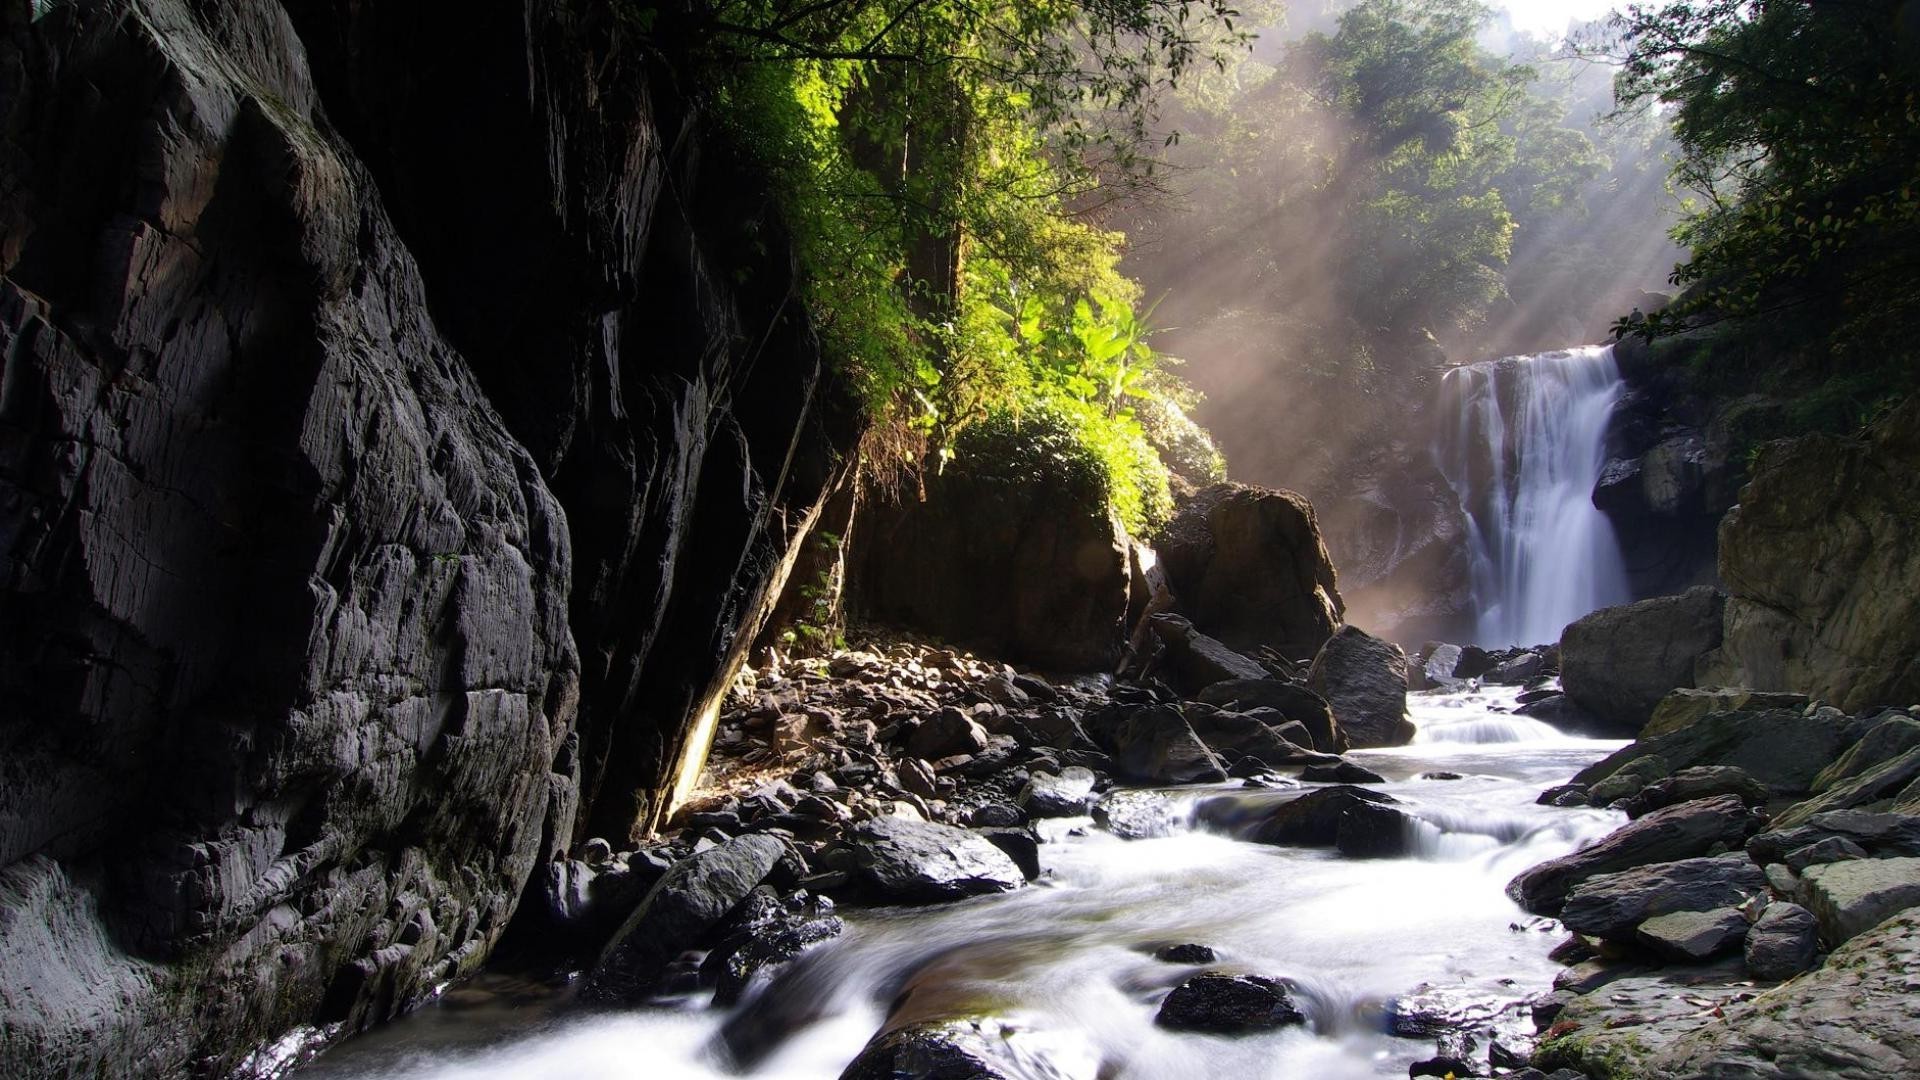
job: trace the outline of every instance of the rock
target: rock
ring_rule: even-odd
[[[1722,659],[1727,682],[1767,690],[1799,690],[1853,713],[1878,705],[1906,706],[1920,700],[1920,521],[1915,520],[1920,501],[1920,401],[1909,401],[1856,440],[1819,435],[1768,444],[1753,464],[1750,482],[1720,526],[1719,570],[1730,594]]]
[[[1890,1080],[1911,1077],[1920,1058],[1920,1018],[1913,1008],[1914,983],[1920,979],[1920,911],[1908,911],[1858,936],[1833,953],[1822,967],[1756,995],[1752,1000],[1729,1005],[1717,1016],[1645,1058],[1641,1073],[1669,1080],[1720,1080],[1729,1076],[1750,1080]]]
[[[1920,747],[1920,720],[1901,712],[1889,712],[1869,727],[1858,741],[1814,779],[1810,789],[1816,793],[1824,793],[1846,781],[1857,778]]]
[[[1031,699],[1027,691],[1015,683],[1014,679],[1004,674],[989,676],[975,685],[975,689],[989,700],[1012,709],[1025,709],[1030,705]]]
[[[863,822],[853,830],[856,864],[863,877],[887,899],[907,903],[937,903],[978,895],[1008,891],[1024,884],[1026,879],[1014,862],[987,838],[967,830],[941,824],[895,817],[882,817]]]
[[[1569,783],[1554,786],[1544,789],[1536,799],[1536,804],[1564,807],[1589,805],[1588,788],[1586,784]]]
[[[582,987],[582,996],[589,1001],[632,1004],[646,999],[658,991],[663,972],[682,952],[709,944],[709,936],[723,918],[765,880],[788,850],[779,840],[764,834],[747,834],[678,862],[659,880],[610,941]]]
[[[1217,782],[1227,779],[1223,766],[1194,733],[1179,710],[1173,706],[1158,705],[1127,709],[1114,727],[1109,748],[1117,774],[1138,783],[1175,784]]]
[[[1486,682],[1504,685],[1522,685],[1546,672],[1546,661],[1539,653],[1528,651],[1496,665],[1485,677]]]
[[[1514,710],[1515,714],[1539,720],[1564,732],[1575,733],[1591,733],[1607,737],[1617,734],[1603,722],[1579,706],[1563,693],[1550,693],[1518,705]]]
[[[1309,765],[1300,773],[1300,779],[1310,782],[1348,784],[1373,784],[1386,782],[1384,777],[1351,761],[1340,759],[1337,764]]]
[[[1738,908],[1727,907],[1704,911],[1677,911],[1649,918],[1638,928],[1638,939],[1659,955],[1674,962],[1695,963],[1738,950],[1741,946],[1750,927],[1745,916]]]
[[[1644,865],[1703,856],[1719,844],[1738,848],[1746,838],[1749,818],[1745,807],[1736,796],[1721,796],[1668,807],[1631,822],[1596,843],[1571,854],[1539,864],[1517,876],[1507,887],[1507,894],[1530,913],[1558,915],[1572,890],[1597,875],[1615,873]]]
[[[1006,1063],[1011,1057],[1005,1045],[1006,1031],[994,1021],[945,1021],[881,1030],[840,1075],[840,1080],[1013,1080],[1024,1073]]]
[[[1015,419],[999,412],[972,424],[959,435],[951,463],[924,476],[924,497],[889,503],[877,497],[863,503],[850,557],[850,606],[876,622],[915,628],[950,641],[976,643],[993,654],[1047,668],[1074,671],[1111,670],[1123,639],[1129,587],[1126,536],[1108,509],[1101,470],[1059,415],[1040,408]]]
[[[1400,746],[1410,742],[1416,729],[1406,715],[1406,655],[1400,647],[1372,636],[1352,626],[1343,626],[1318,652],[1308,676],[1308,686],[1328,701],[1342,734],[1353,748]]]
[[[1036,771],[1018,795],[1017,802],[1032,818],[1043,818],[1079,816],[1088,813],[1095,800],[1094,789],[1096,778],[1092,771],[1078,766],[1068,766],[1058,775]]]
[[[1904,814],[1873,813],[1851,810],[1823,812],[1809,816],[1804,823],[1788,828],[1776,828],[1756,835],[1747,843],[1747,852],[1757,864],[1781,863],[1788,853],[1831,837],[1844,837],[1875,856],[1920,856],[1920,817]]]
[[[1783,812],[1778,820],[1781,826],[1792,826],[1805,822],[1817,815],[1835,811],[1878,808],[1891,801],[1904,801],[1906,809],[1920,810],[1912,801],[1913,794],[1920,791],[1920,746],[1868,769],[1854,777],[1836,780],[1828,790]]]
[[[1663,967],[1629,973],[1606,984],[1603,992],[1584,994],[1569,1001],[1537,1047],[1532,1063],[1539,1068],[1576,1068],[1585,1076],[1614,1078],[1657,1077],[1666,1080],[1668,1074],[1653,1069],[1648,1060],[1684,1038],[1725,1022],[1721,1016],[1754,993],[1739,957],[1729,957],[1705,963]]]
[[[1027,824],[1028,815],[1014,806],[1002,803],[987,803],[975,808],[969,815],[968,823],[975,827],[1019,827]]]
[[[1177,986],[1163,1002],[1155,1016],[1156,1025],[1173,1030],[1215,1034],[1243,1034],[1305,1024],[1308,1019],[1296,1003],[1291,988],[1283,981],[1248,975],[1206,973],[1194,977]]]
[[[1737,907],[1753,895],[1767,890],[1766,876],[1741,852],[1719,856],[1692,858],[1641,866],[1618,872],[1592,876],[1572,889],[1559,913],[1560,921],[1571,931],[1620,942],[1634,941],[1635,928],[1648,919],[1676,912],[1698,912]]]
[[[1155,950],[1153,954],[1156,959],[1163,962],[1181,964],[1205,964],[1214,962],[1216,958],[1215,950],[1207,946],[1189,943],[1184,943],[1165,946]]]
[[[1019,869],[1026,880],[1031,881],[1039,877],[1042,871],[1039,855],[1039,842],[1029,828],[989,827],[974,830],[1007,855]]]
[[[1891,858],[1845,861],[1808,867],[1801,875],[1802,887],[1799,899],[1817,918],[1822,939],[1829,948],[1836,947],[1901,912],[1920,904],[1920,858]]]
[[[1438,643],[1423,651],[1425,655],[1420,667],[1429,686],[1441,686],[1458,681],[1461,677],[1455,674],[1462,656],[1462,647],[1454,644]]]
[[[1414,1062],[1409,1067],[1409,1077],[1443,1077],[1448,1078],[1477,1076],[1481,1073],[1471,1062],[1462,1057],[1447,1055],[1441,1055],[1435,1057]]]
[[[1679,770],[1671,775],[1648,783],[1621,806],[1632,817],[1639,817],[1648,812],[1690,800],[1728,794],[1737,796],[1749,807],[1764,806],[1770,797],[1768,789],[1743,769],[1733,766],[1697,766]]]
[[[1391,858],[1405,856],[1413,850],[1415,819],[1403,812],[1384,805],[1361,802],[1350,806],[1340,816],[1336,830],[1334,846],[1340,854],[1354,858]]]
[[[1270,678],[1228,680],[1212,684],[1197,694],[1197,701],[1224,709],[1252,710],[1273,709],[1290,721],[1301,723],[1311,735],[1313,749],[1323,753],[1341,753],[1350,748],[1334,717],[1332,707],[1325,698],[1303,685]]]
[[[989,734],[971,718],[957,709],[949,707],[940,710],[923,721],[908,738],[905,749],[909,755],[929,762],[956,755],[980,753],[989,746]]]
[[[1626,733],[1639,732],[1660,702],[1672,689],[1696,686],[1696,666],[1706,654],[1720,645],[1723,596],[1712,588],[1698,587],[1678,596],[1660,597],[1596,611],[1568,625],[1561,639],[1561,679],[1567,696],[1588,712]]]
[[[1831,836],[1788,852],[1784,858],[1784,864],[1797,875],[1802,874],[1808,867],[1852,859],[1862,859],[1870,857],[1864,848],[1846,837]]]
[[[1219,484],[1203,489],[1182,505],[1154,543],[1180,607],[1199,628],[1235,649],[1252,649],[1265,645],[1295,659],[1312,656],[1336,629],[1343,611],[1332,567],[1311,504],[1296,493],[1236,484]]]
[[[1638,796],[1648,785],[1668,776],[1671,770],[1665,757],[1649,753],[1628,761],[1616,771],[1592,782],[1587,792],[1588,802],[1596,806],[1610,806]],[[1576,775],[1576,783],[1587,778],[1586,773]]]
[[[714,1005],[725,1007],[737,1004],[753,984],[793,961],[807,948],[838,936],[844,927],[837,917],[810,907],[789,907],[767,885],[755,889],[727,920],[719,941],[701,963],[701,977],[715,985]]]
[[[1373,808],[1397,805],[1393,797],[1358,787],[1342,786],[1316,789],[1294,798],[1277,800],[1270,796],[1218,796],[1201,801],[1194,809],[1195,819],[1245,841],[1286,846],[1333,847],[1339,842],[1341,824],[1351,810],[1366,814]],[[1357,847],[1365,843],[1360,829],[1378,830],[1384,820],[1372,815],[1357,825],[1352,841]]]
[[[1838,757],[1850,741],[1848,727],[1843,718],[1808,716],[1796,711],[1772,709],[1756,713],[1715,713],[1665,735],[1638,741],[1577,773],[1574,781],[1595,784],[1638,758],[1658,755],[1672,772],[1709,764],[1740,767],[1776,795],[1806,793],[1819,772]]]
[[[1268,677],[1266,669],[1255,661],[1234,651],[1223,643],[1196,630],[1191,622],[1184,617],[1170,613],[1161,613],[1150,616],[1149,626],[1165,647],[1168,667],[1176,683],[1192,693],[1219,682],[1242,679],[1262,679]]]
[[[1650,738],[1679,730],[1710,714],[1725,712],[1756,712],[1775,709],[1803,710],[1809,701],[1804,694],[1764,693],[1741,687],[1688,687],[1673,690],[1660,700],[1651,718],[1639,733],[1639,738]]]
[[[1748,931],[1743,948],[1748,971],[1756,979],[1774,981],[1790,978],[1812,968],[1818,951],[1817,921],[1811,912],[1796,903],[1776,901],[1767,906]]]
[[[1226,761],[1252,756],[1270,765],[1284,765],[1320,758],[1310,745],[1300,745],[1286,738],[1283,732],[1290,731],[1311,744],[1311,737],[1300,724],[1285,721],[1273,710],[1259,710],[1265,717],[1281,723],[1273,727],[1254,714],[1220,711],[1204,705],[1189,704],[1182,711],[1196,737]]]

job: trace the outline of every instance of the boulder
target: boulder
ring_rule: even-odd
[[[1169,704],[1127,708],[1112,726],[1109,749],[1117,775],[1140,783],[1171,784],[1218,782],[1227,779],[1224,767],[1195,734],[1178,708]]]
[[[1378,639],[1353,626],[1344,626],[1328,640],[1316,656],[1308,676],[1308,687],[1328,701],[1341,732],[1353,748],[1390,747],[1410,743],[1416,729],[1406,715],[1406,655],[1398,645]]]
[[[787,903],[768,886],[761,885],[735,909],[719,932],[719,939],[701,963],[700,975],[715,986],[714,1005],[725,1007],[736,1005],[755,982],[765,979],[798,957],[805,949],[838,936],[844,930],[840,919],[809,904]]]
[[[1385,782],[1385,777],[1347,759],[1340,759],[1333,763],[1308,765],[1300,774],[1300,779],[1308,782],[1346,784],[1376,784]]]
[[[1637,818],[1651,811],[1691,800],[1719,795],[1736,795],[1749,807],[1764,806],[1770,797],[1767,787],[1741,768],[1728,765],[1709,765],[1685,768],[1647,784],[1619,805],[1632,817]]]
[[[1767,890],[1767,878],[1741,851],[1715,857],[1697,857],[1642,866],[1614,873],[1592,876],[1572,889],[1557,917],[1569,931],[1621,942],[1633,941],[1636,928],[1649,919],[1677,912],[1699,912],[1738,907],[1755,894]]]
[[[1067,766],[1057,775],[1046,772],[1034,772],[1017,797],[1017,803],[1032,818],[1068,817],[1086,814],[1095,801],[1094,788],[1097,778],[1091,770],[1078,766]]]
[[[1749,816],[1746,808],[1736,796],[1721,796],[1672,806],[1626,824],[1608,836],[1577,852],[1536,865],[1512,879],[1506,893],[1525,909],[1536,914],[1558,915],[1573,889],[1592,878],[1650,864],[1708,855],[1716,846],[1739,848],[1747,836]]]
[[[854,828],[855,864],[865,880],[887,899],[907,903],[935,903],[1012,890],[1025,884],[1026,876],[998,846],[979,834],[952,826],[900,817],[880,817],[863,822]]]
[[[1831,837],[1844,837],[1875,856],[1920,856],[1920,818],[1913,815],[1843,810],[1818,813],[1791,827],[1777,828],[1757,834],[1745,845],[1749,855],[1759,865],[1782,862],[1789,853]]]
[[[1707,1022],[1635,1065],[1639,1074],[1671,1080],[1804,1080],[1903,1080],[1914,1075],[1920,1059],[1920,1014],[1913,1008],[1913,983],[1920,970],[1920,911],[1908,911],[1855,938],[1833,953],[1822,967],[1762,992],[1748,1001],[1727,1004]]]
[[[1257,716],[1245,713],[1222,711],[1198,704],[1187,706],[1183,711],[1195,735],[1225,760],[1234,762],[1249,755],[1273,767],[1321,758],[1309,745],[1304,746],[1287,739],[1285,732],[1289,731],[1310,745],[1312,736],[1299,724],[1283,721],[1279,727],[1270,726]],[[1279,715],[1269,710],[1260,710],[1267,716],[1280,721]]]
[[[732,910],[766,879],[788,850],[781,841],[764,833],[739,837],[678,862],[664,874],[612,938],[580,992],[589,1001],[630,1004],[644,1000],[659,990],[662,973],[682,952],[710,944],[709,935]]]
[[[1246,841],[1284,846],[1335,847],[1339,841],[1341,824],[1351,810],[1366,814],[1370,808],[1395,806],[1399,801],[1387,795],[1351,785],[1315,789],[1297,797],[1280,799],[1269,796],[1220,796],[1204,800],[1194,809],[1195,820]],[[1381,820],[1371,816],[1364,824],[1377,829]],[[1362,842],[1359,832],[1355,832],[1354,843]]]
[[[1870,726],[1858,741],[1837,760],[1815,777],[1810,789],[1816,793],[1825,793],[1845,781],[1852,780],[1920,747],[1920,720],[1900,711],[1886,715]]]
[[[1013,1056],[1006,1045],[1007,1030],[994,1021],[955,1021],[923,1023],[881,1030],[840,1075],[840,1080],[1013,1080],[1025,1073],[1010,1062]]]
[[[1920,747],[1916,747],[1866,769],[1857,776],[1835,780],[1826,791],[1783,812],[1777,822],[1782,826],[1793,826],[1807,821],[1817,815],[1836,811],[1876,809],[1889,802],[1903,803],[1902,809],[1920,810],[1913,800],[1920,792]]]
[[[1851,859],[1865,859],[1871,857],[1865,849],[1850,839],[1835,836],[1826,838],[1788,852],[1783,860],[1783,864],[1796,875],[1802,874],[1808,867]]]
[[[1832,949],[1902,911],[1920,905],[1920,857],[1842,861],[1809,867],[1801,875],[1802,889],[1798,898],[1817,918],[1822,940]]]
[[[1136,790],[1113,790],[1103,795],[1093,809],[1092,816],[1095,823],[1115,835],[1124,839],[1140,839],[1168,836],[1184,825],[1184,811],[1160,792]]]
[[[1678,911],[1652,917],[1641,924],[1637,932],[1637,939],[1656,954],[1670,961],[1682,963],[1696,963],[1739,950],[1749,930],[1748,920],[1741,910],[1730,906],[1706,911]]]
[[[1240,679],[1264,679],[1270,675],[1261,664],[1235,651],[1220,641],[1200,632],[1184,617],[1170,613],[1160,613],[1149,617],[1149,627],[1161,642],[1166,652],[1165,667],[1177,686],[1190,693],[1196,693],[1217,682]]]
[[[1310,502],[1293,492],[1233,484],[1217,484],[1201,490],[1181,506],[1154,543],[1180,608],[1199,628],[1237,650],[1268,646],[1293,659],[1313,656],[1339,624],[1343,610],[1335,575]]]
[[[1312,737],[1312,748],[1323,753],[1342,753],[1351,746],[1335,719],[1332,707],[1326,699],[1305,685],[1272,678],[1234,679],[1212,684],[1195,696],[1198,701],[1225,709],[1248,711],[1262,708],[1275,710],[1288,720],[1302,724]]]
[[[1696,664],[1720,644],[1723,595],[1708,587],[1698,587],[1678,596],[1660,597],[1596,611],[1567,626],[1561,640],[1561,680],[1567,696],[1591,714],[1629,734],[1642,730],[1663,698],[1674,689],[1696,686]]]
[[[1669,734],[1639,740],[1578,773],[1573,780],[1594,785],[1637,759],[1658,755],[1672,772],[1710,765],[1737,766],[1776,795],[1807,793],[1817,775],[1840,756],[1851,740],[1850,726],[1844,716],[1818,714],[1811,716],[1797,710],[1771,709],[1753,713],[1714,713]]]
[[[999,413],[967,427],[958,438],[952,462],[923,476],[924,496],[889,503],[877,497],[862,506],[850,553],[849,606],[873,621],[907,627],[1040,667],[1079,671],[1110,670],[1122,644],[1129,596],[1128,550],[1123,529],[1110,512],[1100,465],[1074,436],[1067,420],[1045,410],[1030,410],[1017,419]]]
[[[989,734],[970,717],[957,708],[949,707],[940,710],[920,723],[908,737],[904,750],[912,757],[930,762],[957,755],[978,753],[989,746]]]
[[[1818,951],[1817,921],[1811,912],[1800,905],[1785,901],[1775,901],[1767,906],[1748,931],[1744,945],[1744,954],[1748,972],[1756,979],[1774,981],[1790,978],[1812,968]]]
[[[1174,1030],[1222,1034],[1243,1034],[1305,1024],[1308,1019],[1297,1003],[1291,987],[1283,981],[1256,976],[1204,973],[1179,984],[1163,1001],[1153,1021],[1159,1026]]]
[[[1422,658],[1418,666],[1427,687],[1442,687],[1461,680],[1455,673],[1462,657],[1462,646],[1445,643],[1432,643],[1422,651]]]
[[[977,828],[973,830],[1007,855],[1020,870],[1026,880],[1031,881],[1039,877],[1042,871],[1039,855],[1039,842],[1032,829],[1024,827],[1001,827]]]
[[[1357,801],[1340,815],[1335,832],[1334,848],[1342,855],[1353,858],[1396,858],[1412,853],[1417,821],[1410,815],[1389,806]]]
[[[1651,718],[1638,734],[1640,738],[1648,738],[1676,731],[1712,713],[1731,712],[1754,712],[1771,709],[1804,709],[1809,700],[1802,694],[1761,692],[1739,687],[1688,687],[1673,690],[1660,700]]]
[[[1730,593],[1720,665],[1725,682],[1768,690],[1799,690],[1853,713],[1878,705],[1906,706],[1920,700],[1920,435],[1920,397],[1882,419],[1860,440],[1818,435],[1769,444],[1756,459],[1748,485],[1720,525],[1719,572]]]
[[[1545,658],[1536,652],[1526,651],[1495,666],[1485,677],[1486,682],[1504,685],[1522,685],[1546,673],[1547,665]]]

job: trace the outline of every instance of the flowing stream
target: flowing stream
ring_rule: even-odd
[[[1323,851],[1257,845],[1191,830],[1185,810],[1200,798],[1288,799],[1311,787],[1262,792],[1229,784],[1172,791],[1169,836],[1122,841],[1080,819],[1047,822],[1041,881],[1018,892],[938,907],[844,911],[848,928],[730,1012],[708,1009],[701,999],[623,1013],[569,1009],[565,992],[485,978],[387,1027],[344,1043],[301,1072],[304,1078],[386,1077],[419,1080],[778,1077],[782,1080],[834,1080],[886,1018],[886,1007],[910,984],[912,1009],[937,1016],[994,1016],[1016,1032],[1009,1041],[1034,1080],[1406,1076],[1409,1063],[1433,1055],[1434,1040],[1389,1034],[1389,1003],[1412,995],[1492,1010],[1546,988],[1558,967],[1545,956],[1557,940],[1536,930],[1501,890],[1514,873],[1602,834],[1622,820],[1609,811],[1552,809],[1533,804],[1537,792],[1621,744],[1568,737],[1537,721],[1505,714],[1516,691],[1497,689],[1411,698],[1420,734],[1412,746],[1351,755],[1390,779],[1383,788],[1419,816],[1416,856],[1353,860]],[[1154,960],[1152,949],[1184,941],[1209,945],[1219,953],[1215,968],[1290,978],[1303,990],[1313,1027],[1231,1038],[1167,1032],[1152,1023],[1158,998],[1197,968]],[[724,1028],[757,1062],[742,1072],[718,1052]]]
[[[1442,379],[1442,415],[1453,420],[1443,428],[1435,453],[1439,466],[1458,495],[1468,519],[1477,643],[1490,647],[1557,642],[1565,625],[1592,611],[1631,600],[1624,561],[1610,520],[1592,502],[1592,493],[1604,466],[1607,425],[1624,388],[1611,346],[1594,346],[1504,359],[1455,368]]]

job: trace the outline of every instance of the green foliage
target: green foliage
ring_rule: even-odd
[[[1672,278],[1690,289],[1678,305],[1653,317],[1622,321],[1619,330],[1654,337],[1713,319],[1785,312],[1822,328],[1832,366],[1873,366],[1911,355],[1907,329],[1920,314],[1920,55],[1914,52],[1908,6],[1892,0],[1836,4],[1707,0],[1628,8],[1620,20],[1626,60],[1617,88],[1627,106],[1658,102],[1670,110],[1683,154],[1674,175],[1696,198],[1675,236],[1691,250]]]
[[[907,429],[941,462],[956,452],[962,432],[990,417],[1040,411],[1057,419],[1109,473],[1107,489],[1127,524],[1156,522],[1166,511],[1167,473],[1132,409],[1175,381],[1162,370],[1135,285],[1116,270],[1121,237],[1075,218],[1068,204],[1092,195],[1105,178],[1122,185],[1153,170],[1147,141],[1156,96],[1200,64],[1223,59],[1244,44],[1226,0],[1097,0],[967,3],[938,0],[829,0],[819,3],[705,0],[685,9],[632,4],[627,25],[654,39],[673,37],[705,60],[717,108],[744,149],[767,166],[803,272],[804,299],[826,345],[858,383],[876,417]]]

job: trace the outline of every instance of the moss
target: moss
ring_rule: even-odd
[[[1532,1060],[1533,1067],[1549,1072],[1568,1067],[1587,1074],[1595,1080],[1636,1080],[1644,1075],[1639,1066],[1638,1042],[1630,1037],[1600,1041],[1591,1036],[1574,1033],[1543,1041],[1537,1048]]]

